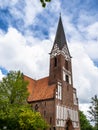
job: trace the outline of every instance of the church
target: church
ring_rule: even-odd
[[[76,92],[76,90],[73,86],[73,82],[72,69],[71,56],[68,47],[65,35],[61,17],[60,15],[59,20],[57,30],[54,42],[50,54],[50,61],[49,76],[38,80],[35,80],[27,76],[24,76],[25,80],[29,81],[28,88],[28,90],[30,94],[28,98],[28,103],[30,103],[33,109],[36,111],[40,112],[42,116],[47,122],[50,126],[49,130],[80,130],[79,118],[78,105],[78,100]]]

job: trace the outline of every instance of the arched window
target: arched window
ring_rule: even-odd
[[[54,67],[58,66],[57,65],[57,57],[55,57],[54,60]]]
[[[69,77],[70,76],[66,75],[66,82],[69,83]]]
[[[68,65],[68,61],[66,59],[65,62],[65,67],[68,71],[69,68]]]
[[[52,117],[50,117],[50,124],[52,124]]]
[[[39,111],[38,110],[39,107],[37,103],[35,106],[35,111]]]

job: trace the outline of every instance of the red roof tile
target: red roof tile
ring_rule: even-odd
[[[29,90],[30,96],[28,98],[28,102],[31,102],[40,100],[44,100],[49,99],[54,97],[54,93],[56,85],[57,84],[49,85],[48,84],[49,77],[46,77],[42,79],[36,80],[34,80],[26,76],[24,76],[24,79],[28,81],[29,81],[28,88],[28,92]]]

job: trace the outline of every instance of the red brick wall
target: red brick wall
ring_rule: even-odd
[[[32,106],[34,110],[36,105],[37,104],[39,108],[38,109],[38,110],[41,114],[44,119],[45,117],[45,119],[50,125],[54,126],[55,124],[55,103],[54,99],[50,99],[52,100],[40,101],[32,103]]]

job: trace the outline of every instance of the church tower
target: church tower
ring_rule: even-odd
[[[52,84],[57,82],[58,80],[63,81],[63,80],[70,84],[72,84],[72,74],[71,61],[71,57],[67,44],[65,35],[62,22],[61,16],[60,16],[57,30],[55,39],[53,47],[50,54],[50,65],[49,80],[49,84]]]
[[[60,15],[59,21],[55,38],[54,42],[53,47],[50,54],[50,62],[49,79],[49,85],[55,84],[57,85],[55,97],[55,112],[56,118],[55,116],[56,122],[56,129],[59,130],[63,129],[70,130],[80,130],[79,122],[78,109],[78,100],[76,92],[76,90],[73,86],[72,68],[71,61],[71,56],[68,47],[66,39],[62,22],[61,16]],[[65,119],[65,123],[64,121]]]
[[[28,98],[28,103],[30,103],[31,104],[33,109],[36,111],[40,112],[43,117],[48,123],[50,126],[50,128],[46,130],[80,130],[79,116],[78,111],[78,100],[76,92],[76,90],[73,86],[72,70],[71,61],[71,56],[68,47],[66,39],[62,22],[61,16],[60,15],[59,20],[57,30],[54,42],[50,55],[50,65],[49,76],[41,79],[35,80],[25,76],[25,80],[27,80],[29,81],[28,90],[30,94]]]

